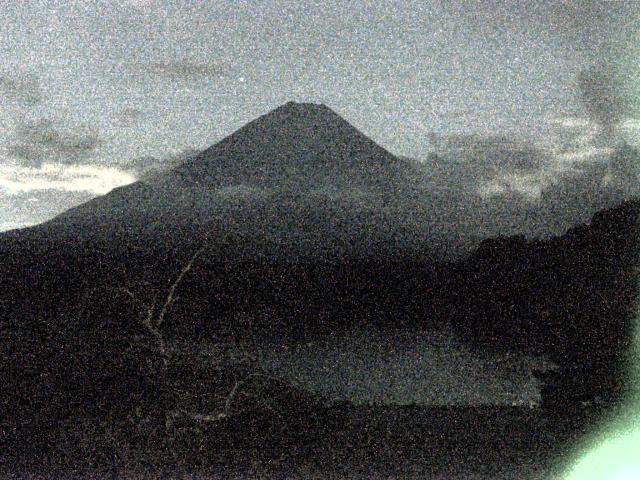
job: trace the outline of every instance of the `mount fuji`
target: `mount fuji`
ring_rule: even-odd
[[[204,236],[224,236],[244,245],[244,256],[327,259],[338,256],[407,255],[412,257],[426,255],[425,241],[429,236],[430,214],[423,197],[428,194],[420,182],[420,171],[410,162],[395,156],[371,140],[325,105],[289,102],[258,118],[179,166],[149,179],[121,187],[70,210],[41,225],[0,235],[0,243],[18,239],[22,243],[128,245],[167,245]]]

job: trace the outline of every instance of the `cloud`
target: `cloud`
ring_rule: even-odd
[[[602,128],[602,133],[607,139],[612,140],[616,129],[627,113],[627,102],[625,98],[625,90],[623,81],[612,68],[602,67],[592,67],[581,71],[578,77],[578,84],[583,102],[590,119]]]
[[[544,182],[539,173],[521,174],[507,173],[496,177],[490,181],[481,183],[479,187],[478,192],[482,197],[512,195],[518,195],[535,202],[540,196],[543,188]]]
[[[549,120],[549,123],[563,127],[569,129],[583,129],[589,126],[589,119],[580,117],[554,117]]]
[[[78,205],[91,199],[95,194],[81,191],[68,191],[49,189],[16,192],[9,194],[0,187],[0,231],[21,228],[43,222],[74,206]]]
[[[70,165],[47,163],[36,168],[10,165],[0,165],[0,191],[8,195],[19,195],[39,191],[85,192],[94,195],[104,194],[116,187],[136,181],[134,176],[117,168],[91,165]]]
[[[573,224],[589,220],[593,213],[620,200],[616,193],[605,184],[605,178],[608,168],[606,163],[594,163],[583,164],[557,173],[554,179],[541,192],[540,204],[541,208],[537,213],[539,228],[543,228],[556,233],[562,233],[568,227]]]
[[[0,232],[8,231],[11,230],[24,228],[32,224],[28,223],[30,222],[12,221],[2,221],[4,222],[0,222]]]
[[[201,151],[194,149],[187,149],[178,153],[162,157],[148,156],[137,157],[121,163],[120,166],[125,169],[137,178],[144,181],[155,181],[159,175],[175,167],[195,158]]]
[[[9,145],[7,149],[8,156],[19,162],[22,166],[38,167],[47,162],[52,162],[70,165],[86,161],[101,144],[101,140],[96,133],[83,128],[74,131],[57,127],[51,120],[43,119],[37,122],[20,124],[16,131],[17,138],[15,143]]]
[[[470,211],[469,205],[492,196],[513,195],[525,197],[533,201],[541,188],[542,178],[540,172],[551,160],[549,153],[529,142],[505,136],[486,136],[471,134],[472,135],[430,136],[435,152],[422,162],[422,167],[425,177],[423,181],[429,189],[440,197],[439,205],[446,211],[454,210],[452,215],[459,215],[461,211]]]
[[[32,107],[42,102],[43,96],[39,80],[37,76],[33,74],[21,72],[5,72],[0,72],[0,96],[7,100],[14,102],[22,106]]]
[[[609,170],[607,176],[607,182],[610,182],[612,187],[618,188],[624,196],[640,195],[640,154],[638,150],[626,144],[612,152],[609,164]]]
[[[468,135],[454,135],[441,138],[445,140],[439,144],[438,155],[447,157],[473,174],[476,179],[491,177],[498,173],[511,172],[526,172],[536,170],[545,159],[545,153],[531,143],[502,136],[483,136],[475,134]]]
[[[196,81],[207,80],[220,77],[226,75],[230,69],[224,64],[210,62],[200,63],[185,61],[175,61],[173,62],[164,62],[138,63],[133,66],[133,73],[137,76],[150,76],[163,78],[167,78],[173,80]]]
[[[609,156],[613,154],[615,150],[609,147],[597,147],[592,145],[584,148],[577,149],[556,154],[556,158],[565,162],[579,162],[588,160],[601,158],[604,156]]]
[[[114,114],[114,118],[118,123],[119,125],[127,127],[135,126],[145,115],[144,111],[140,109],[132,107],[126,107],[119,110]]]
[[[436,230],[442,228],[447,217],[456,219],[457,225],[450,229],[449,237],[456,235],[458,241],[465,236],[483,236],[522,233],[531,237],[563,233],[576,223],[588,221],[597,210],[613,206],[627,197],[640,194],[640,152],[629,144],[602,142],[602,127],[592,120],[575,116],[549,119],[549,145],[540,147],[503,136],[462,135],[431,138],[435,153],[420,162],[427,173],[424,182],[432,194],[428,200],[438,212],[431,219]],[[619,121],[614,116],[602,113],[604,121]],[[625,128],[632,128],[634,122],[624,121]]]

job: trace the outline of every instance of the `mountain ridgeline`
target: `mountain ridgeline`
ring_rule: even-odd
[[[634,326],[638,305],[638,218],[640,203],[637,199],[627,201],[614,208],[601,211],[594,215],[591,222],[573,227],[562,236],[543,240],[528,241],[521,236],[486,239],[469,258],[447,269],[439,290],[445,296],[437,302],[446,306],[441,311],[468,341],[485,347],[539,352],[559,365],[572,370],[581,387],[599,397],[613,400],[620,397],[629,386],[629,357],[634,341]]]
[[[330,182],[341,188],[346,184],[353,186],[376,186],[383,188],[393,181],[393,170],[400,162],[396,157],[372,141],[326,106],[289,102],[248,124],[202,153],[202,154],[174,170],[173,174],[178,176],[188,185],[197,184],[207,189],[232,186],[240,184],[269,188],[281,184],[300,190],[323,187]]]

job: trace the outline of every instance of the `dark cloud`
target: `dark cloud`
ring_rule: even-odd
[[[33,123],[24,123],[17,128],[16,134],[17,138],[15,143],[8,146],[8,155],[25,166],[38,167],[43,163],[49,161],[65,164],[75,164],[85,162],[101,144],[101,140],[97,134],[86,129],[71,131],[58,128],[51,120],[44,119]]]
[[[117,111],[114,115],[115,120],[122,126],[130,127],[135,125],[145,116],[145,112],[140,109],[132,107],[126,107]]]
[[[229,70],[227,65],[216,63],[199,63],[184,61],[178,61],[174,62],[162,62],[144,63],[136,64],[133,68],[135,74],[142,76],[162,77],[174,80],[195,81],[207,80],[221,77],[227,74]]]
[[[563,233],[577,223],[588,221],[596,211],[613,206],[624,199],[640,193],[638,183],[640,151],[628,145],[606,151],[586,160],[569,163],[560,162],[559,169],[549,173],[543,173],[560,159],[527,143],[505,137],[483,137],[476,134],[434,138],[436,152],[420,163],[426,192],[422,193],[420,203],[427,202],[434,212],[429,218],[435,230],[441,230],[449,240],[472,242],[475,238],[505,234],[523,234],[532,237]],[[508,178],[515,176],[539,190],[538,196],[521,191]],[[489,195],[482,195],[477,188],[487,182],[503,187]],[[583,149],[573,141],[566,147],[569,153]],[[446,233],[443,229],[448,218],[457,222]],[[412,205],[414,211],[427,208],[423,205],[417,208]]]
[[[154,181],[165,172],[183,163],[196,157],[201,152],[194,149],[188,149],[176,154],[162,157],[148,156],[137,157],[122,164],[122,167],[129,171],[138,178],[144,181]]]
[[[464,164],[465,168],[469,169],[483,177],[490,176],[497,173],[516,172],[524,172],[536,170],[544,160],[545,156],[543,152],[532,144],[503,136],[485,136],[470,134],[472,135],[456,135],[447,137],[441,155],[454,156]]]
[[[37,76],[29,73],[4,72],[0,72],[0,96],[24,106],[34,106],[42,102],[43,96],[39,80]]]
[[[489,200],[486,209],[486,216],[499,228],[505,228],[510,224],[517,228],[512,229],[513,233],[523,233],[531,237],[563,234],[568,228],[579,223],[588,222],[594,213],[600,210],[614,206],[630,196],[639,194],[637,184],[618,174],[621,167],[616,167],[616,162],[626,165],[633,163],[637,165],[640,160],[640,151],[627,147],[616,151],[602,161],[584,162],[562,171],[554,172],[553,179],[542,187],[540,196],[535,201],[523,196],[515,196],[509,191],[496,195]]]
[[[555,181],[545,187],[542,191],[539,201],[528,222],[528,227],[532,236],[536,236],[565,233],[567,229],[579,223],[589,222],[593,214],[605,208],[613,207],[629,197],[630,192],[626,186],[610,180],[610,166],[608,162],[584,163],[578,167],[556,175]],[[634,152],[636,160],[640,159],[639,152]],[[514,205],[513,208],[522,209],[522,205]]]
[[[611,181],[611,188],[617,188],[623,196],[636,196],[640,195],[640,154],[638,150],[627,144],[624,144],[615,151],[611,157],[609,164],[609,174],[612,176]]]
[[[425,177],[424,181],[432,191],[444,195],[457,205],[458,209],[476,195],[479,188],[485,183],[510,174],[524,174],[535,172],[549,160],[547,153],[527,142],[502,136],[484,136],[472,134],[470,135],[455,135],[431,138],[435,153],[427,156],[421,164]]]
[[[608,139],[612,139],[617,126],[626,114],[627,102],[625,98],[623,81],[611,69],[604,67],[592,67],[579,73],[578,82],[582,99],[590,119],[602,127],[603,133]]]
[[[627,21],[635,13],[637,5],[635,1],[620,0],[613,2],[605,2],[598,0],[571,0],[559,2],[526,2],[528,14],[536,10],[545,16],[544,20],[556,34],[569,37],[577,47],[581,47],[580,43],[594,43],[598,37],[603,32],[611,34],[612,25],[616,25],[616,28],[623,28],[627,26]],[[518,6],[525,4],[520,2]]]

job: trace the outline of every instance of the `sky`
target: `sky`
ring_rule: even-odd
[[[446,191],[463,184],[468,195],[501,199],[501,209],[509,209],[512,200],[553,203],[557,212],[606,187],[636,193],[637,164],[613,155],[623,142],[640,147],[640,64],[640,9],[636,2],[529,2],[321,1],[105,1],[43,1],[2,2],[0,18],[0,231],[38,223],[93,197],[179,163],[181,159],[220,140],[258,116],[290,100],[324,103],[392,153],[429,163],[430,153],[439,154],[433,170]]]

